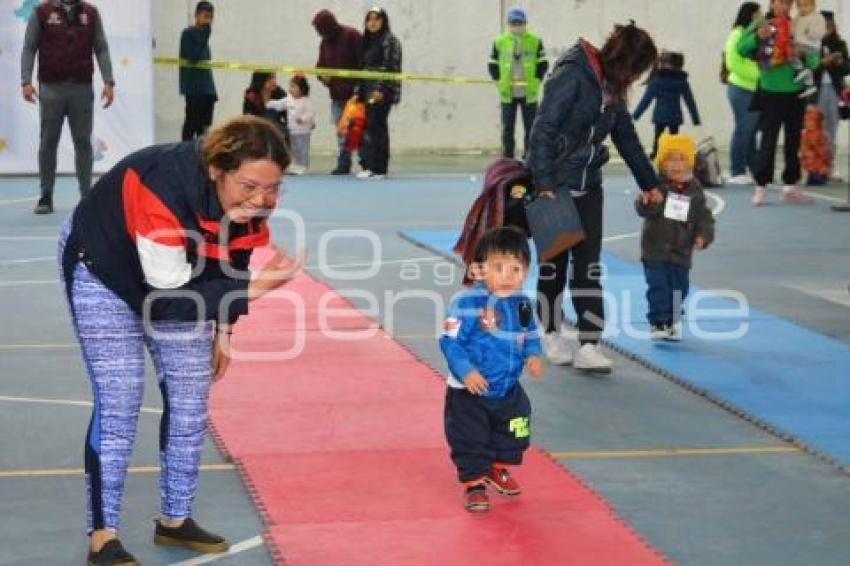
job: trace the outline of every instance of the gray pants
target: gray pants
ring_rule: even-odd
[[[292,155],[295,165],[309,169],[310,159],[310,143],[311,135],[310,133],[302,134],[295,134],[290,132],[290,139]]]
[[[75,168],[81,196],[85,196],[91,186],[93,155],[92,143],[94,90],[91,83],[65,82],[66,83],[39,84],[40,134],[39,161],[40,185],[42,198],[52,198],[55,182],[57,162],[57,150],[65,118],[67,117],[75,150]]]
[[[819,108],[824,114],[824,128],[830,143],[830,148],[832,156],[832,167],[831,174],[837,175],[838,169],[837,157],[836,153],[837,147],[837,130],[839,122],[839,102],[837,94],[832,84],[821,84],[818,104]]]

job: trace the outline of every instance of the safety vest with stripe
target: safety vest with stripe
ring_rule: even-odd
[[[509,31],[495,38],[494,45],[498,60],[490,61],[499,65],[499,79],[497,86],[503,103],[509,103],[513,98],[513,64],[516,40],[520,40],[521,58],[524,74],[526,103],[533,103],[537,101],[541,81],[537,78],[536,73],[538,64],[545,60],[545,56],[539,52],[541,41],[539,37],[527,31],[517,38],[514,34]]]

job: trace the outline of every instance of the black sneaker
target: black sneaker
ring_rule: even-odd
[[[39,215],[49,214],[53,213],[53,207],[52,198],[48,197],[41,197],[38,202],[34,210],[34,214]]]
[[[178,527],[168,527],[156,520],[154,543],[158,545],[173,546],[183,546],[204,554],[210,554],[226,552],[230,547],[229,543],[221,536],[206,531],[197,524],[192,518],[188,518]]]
[[[350,169],[345,169],[343,168],[337,167],[331,171],[330,174],[336,176],[342,176],[349,175],[350,173]]]
[[[126,551],[121,543],[118,539],[111,539],[97,552],[89,552],[87,566],[119,565],[130,566],[139,566],[142,564],[134,558],[130,553]]]

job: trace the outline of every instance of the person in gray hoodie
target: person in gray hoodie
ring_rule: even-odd
[[[537,194],[541,197],[554,197],[555,191],[568,193],[572,196],[586,236],[585,240],[541,266],[538,281],[538,313],[546,333],[542,338],[545,354],[551,363],[561,365],[573,364],[578,369],[609,373],[613,363],[599,351],[598,345],[604,326],[604,312],[599,270],[602,237],[603,185],[601,167],[610,159],[604,141],[609,135],[634,176],[642,192],[641,197],[648,202],[659,202],[664,197],[657,188],[657,176],[637,136],[626,103],[626,95],[630,86],[655,64],[658,53],[650,36],[632,22],[628,25],[617,25],[600,50],[582,39],[557,61],[550,77],[544,86],[544,94],[530,135],[528,164],[533,174]],[[567,282],[568,263],[573,256],[573,274],[570,283],[573,304],[577,313],[580,345],[574,356],[566,339],[561,333],[563,293]]]

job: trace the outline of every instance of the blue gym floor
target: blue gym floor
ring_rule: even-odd
[[[643,537],[677,563],[695,565],[845,565],[850,554],[850,477],[836,465],[848,463],[850,311],[850,217],[831,212],[825,199],[808,208],[775,204],[755,211],[749,204],[750,189],[716,189],[711,202],[719,212],[716,245],[696,257],[692,283],[711,294],[730,289],[746,297],[749,313],[722,320],[718,314],[695,317],[711,331],[747,322],[748,332],[739,339],[713,342],[689,335],[678,345],[655,345],[616,331],[625,320],[638,330],[644,328],[638,238],[640,222],[633,212],[634,185],[624,172],[613,170],[606,183],[606,288],[614,297],[629,290],[634,300],[620,311],[608,337],[617,367],[609,377],[588,376],[567,368],[548,368],[543,380],[526,382],[535,410],[535,441],[606,498]],[[78,564],[84,555],[82,441],[89,414],[90,390],[71,331],[53,257],[58,227],[77,198],[70,178],[59,181],[56,214],[42,218],[31,215],[37,183],[33,178],[0,179],[0,302],[6,323],[0,326],[0,510],[0,564]],[[441,369],[444,363],[434,340],[445,306],[460,287],[460,269],[442,256],[480,187],[480,167],[463,174],[394,176],[381,183],[317,176],[289,179],[283,206],[303,217],[311,273],[337,287],[424,360]],[[237,474],[210,444],[206,449],[196,516],[247,549],[219,561],[223,564],[270,564],[269,554],[256,540],[263,524]],[[150,376],[133,465],[124,506],[125,542],[146,565],[180,563],[192,554],[151,545],[151,521],[157,514],[156,460],[158,392]],[[292,249],[295,231],[285,210],[272,220],[275,239]],[[348,272],[366,269],[377,260],[376,273],[364,281],[347,278]],[[367,231],[326,238],[332,229]],[[702,308],[723,306],[721,299],[708,299]],[[431,251],[398,236],[404,231]],[[323,262],[335,266],[336,274],[317,269]]]

